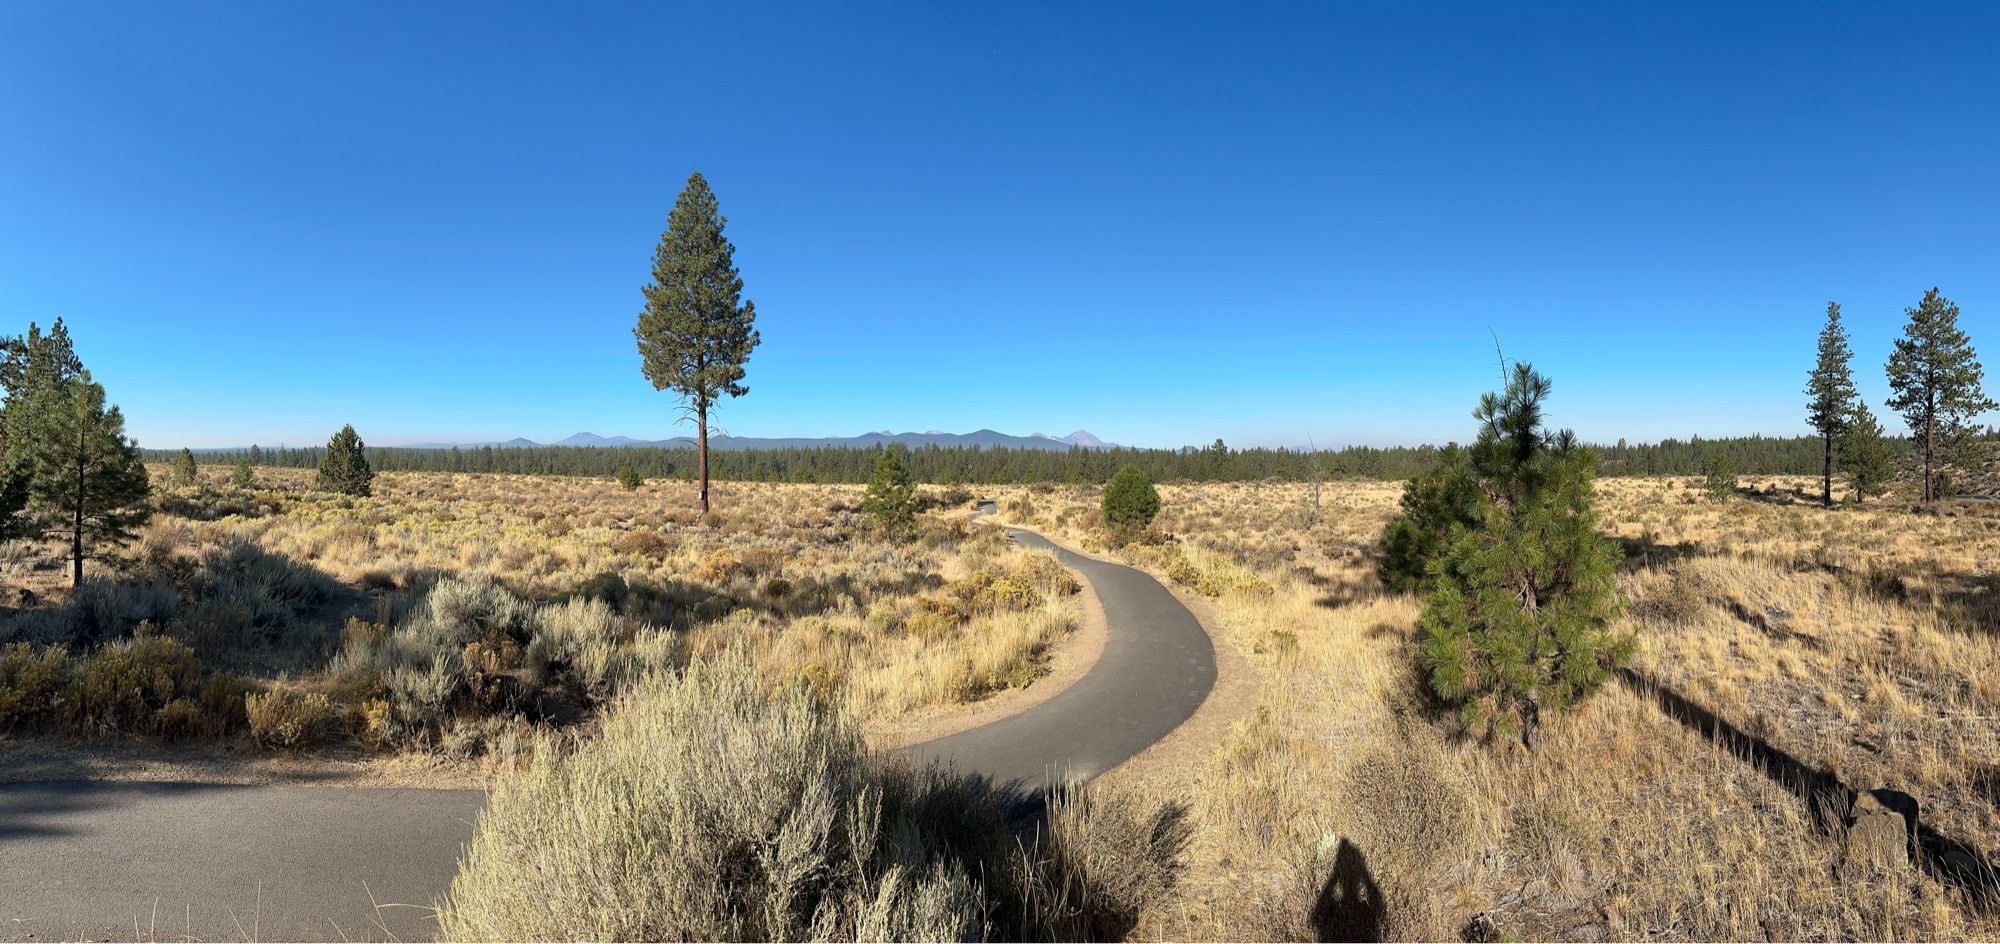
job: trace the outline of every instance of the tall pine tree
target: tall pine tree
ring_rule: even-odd
[[[71,548],[73,586],[82,586],[85,560],[93,556],[96,545],[126,541],[151,514],[149,481],[137,444],[124,435],[124,417],[116,406],[106,407],[104,389],[85,370],[40,401],[51,409],[36,446],[29,497],[46,534],[67,534]]]
[[[1543,425],[1543,406],[1551,384],[1525,364],[1516,364],[1502,393],[1484,395],[1474,415],[1481,425],[1476,440],[1465,452],[1463,474],[1446,480],[1464,493],[1436,503],[1445,509],[1471,508],[1471,523],[1453,523],[1425,567],[1422,651],[1433,691],[1458,706],[1468,731],[1485,738],[1515,732],[1532,748],[1543,715],[1560,711],[1594,693],[1631,657],[1633,636],[1614,627],[1622,606],[1615,583],[1619,549],[1599,533],[1592,498],[1596,453],[1577,444],[1570,432],[1551,432]]]
[[[371,495],[373,472],[367,460],[364,444],[350,423],[331,437],[322,455],[316,484],[321,490],[360,497]]]
[[[709,415],[719,398],[741,396],[749,391],[742,383],[748,358],[760,341],[753,302],[740,299],[744,284],[733,262],[733,246],[722,234],[726,221],[704,177],[694,172],[676,202],[655,252],[652,282],[642,288],[645,300],[635,331],[643,373],[656,390],[670,390],[684,400],[683,413],[697,425],[699,508],[705,514],[709,509]]]
[[[1997,405],[1982,392],[1983,369],[1966,334],[1957,327],[1959,308],[1933,287],[1914,308],[1905,309],[1909,320],[1885,367],[1892,394],[1887,403],[1904,417],[1924,456],[1922,500],[1932,501],[1937,497],[1938,453],[1960,446],[1969,432],[1971,419]]]
[[[1832,506],[1831,485],[1835,467],[1837,447],[1845,430],[1845,425],[1855,411],[1857,393],[1853,381],[1850,363],[1852,355],[1837,302],[1829,302],[1826,311],[1827,320],[1819,335],[1817,364],[1810,374],[1807,388],[1809,425],[1821,436],[1823,448],[1822,497],[1824,505]]]

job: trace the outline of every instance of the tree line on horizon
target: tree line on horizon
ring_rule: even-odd
[[[1107,449],[1056,450],[924,445],[896,448],[914,480],[929,484],[1101,483],[1129,463],[1159,482],[1307,481],[1314,477],[1400,481],[1437,466],[1443,447],[1349,447],[1314,451],[1263,448]],[[366,447],[366,460],[375,470],[612,477],[628,464],[641,478],[694,481],[699,472],[696,450],[685,447],[501,447],[458,448]],[[1748,475],[1817,475],[1822,467],[1821,437],[1811,436],[1667,439],[1657,443],[1596,445],[1602,476],[1701,475],[1714,455],[1726,456],[1732,467]],[[725,481],[863,484],[872,475],[880,449],[875,447],[843,446],[710,451],[711,477]],[[325,450],[319,447],[195,451],[206,463],[247,461],[256,466],[319,468]],[[1895,455],[1913,451],[1909,437],[1882,437],[1883,446]],[[165,462],[177,459],[177,450],[147,450],[148,460]]]

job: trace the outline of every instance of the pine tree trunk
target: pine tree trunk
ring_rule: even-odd
[[[1825,437],[1823,476],[1823,504],[1827,507],[1832,507],[1831,490],[1831,478],[1833,466],[1833,437],[1828,433]]]
[[[709,493],[710,471],[708,450],[709,446],[707,415],[707,406],[700,403],[697,407],[698,431],[698,464],[699,468],[698,505],[701,514],[705,515],[710,511]]]
[[[1925,445],[1925,470],[1923,490],[1924,502],[1935,501],[1934,484],[1934,444],[1935,410],[1926,416],[1925,429],[1926,438]]]
[[[86,464],[83,457],[83,438],[80,433],[77,446],[78,452],[76,475],[76,491],[73,497],[74,505],[72,539],[72,589],[80,589],[83,579],[83,563],[84,511],[86,488]]]

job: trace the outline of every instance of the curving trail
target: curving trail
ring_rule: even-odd
[[[1174,730],[1198,710],[1216,680],[1216,665],[1210,639],[1192,614],[1152,577],[1132,567],[1080,556],[1031,531],[1009,528],[1009,536],[1021,545],[1051,550],[1063,564],[1085,575],[1103,604],[1109,635],[1101,659],[1076,684],[1035,707],[977,728],[905,749],[914,758],[940,760],[1034,793],[1067,776],[1086,780],[1133,757]]]
[[[486,794],[475,790],[377,789],[293,784],[249,786],[71,780],[0,784],[0,939],[428,940],[437,929],[428,907],[448,885]],[[1131,758],[1178,727],[1200,707],[1217,677],[1213,649],[1198,622],[1166,589],[1137,569],[1076,555],[1029,531],[1009,529],[1009,537],[1026,546],[1048,549],[1089,579],[1107,615],[1107,642],[1100,660],[1070,688],[1025,711],[968,731],[905,748],[907,756],[948,762],[1032,794],[1063,777],[1089,778]]]

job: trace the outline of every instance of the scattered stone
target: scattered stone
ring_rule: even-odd
[[[1907,865],[1910,860],[1911,839],[1918,817],[1918,804],[1913,796],[1889,788],[1861,792],[1856,798],[1849,816],[1846,853],[1846,864],[1891,867]]]
[[[1473,916],[1462,932],[1462,939],[1471,944],[1491,944],[1499,940],[1499,930],[1494,921],[1485,912]]]

